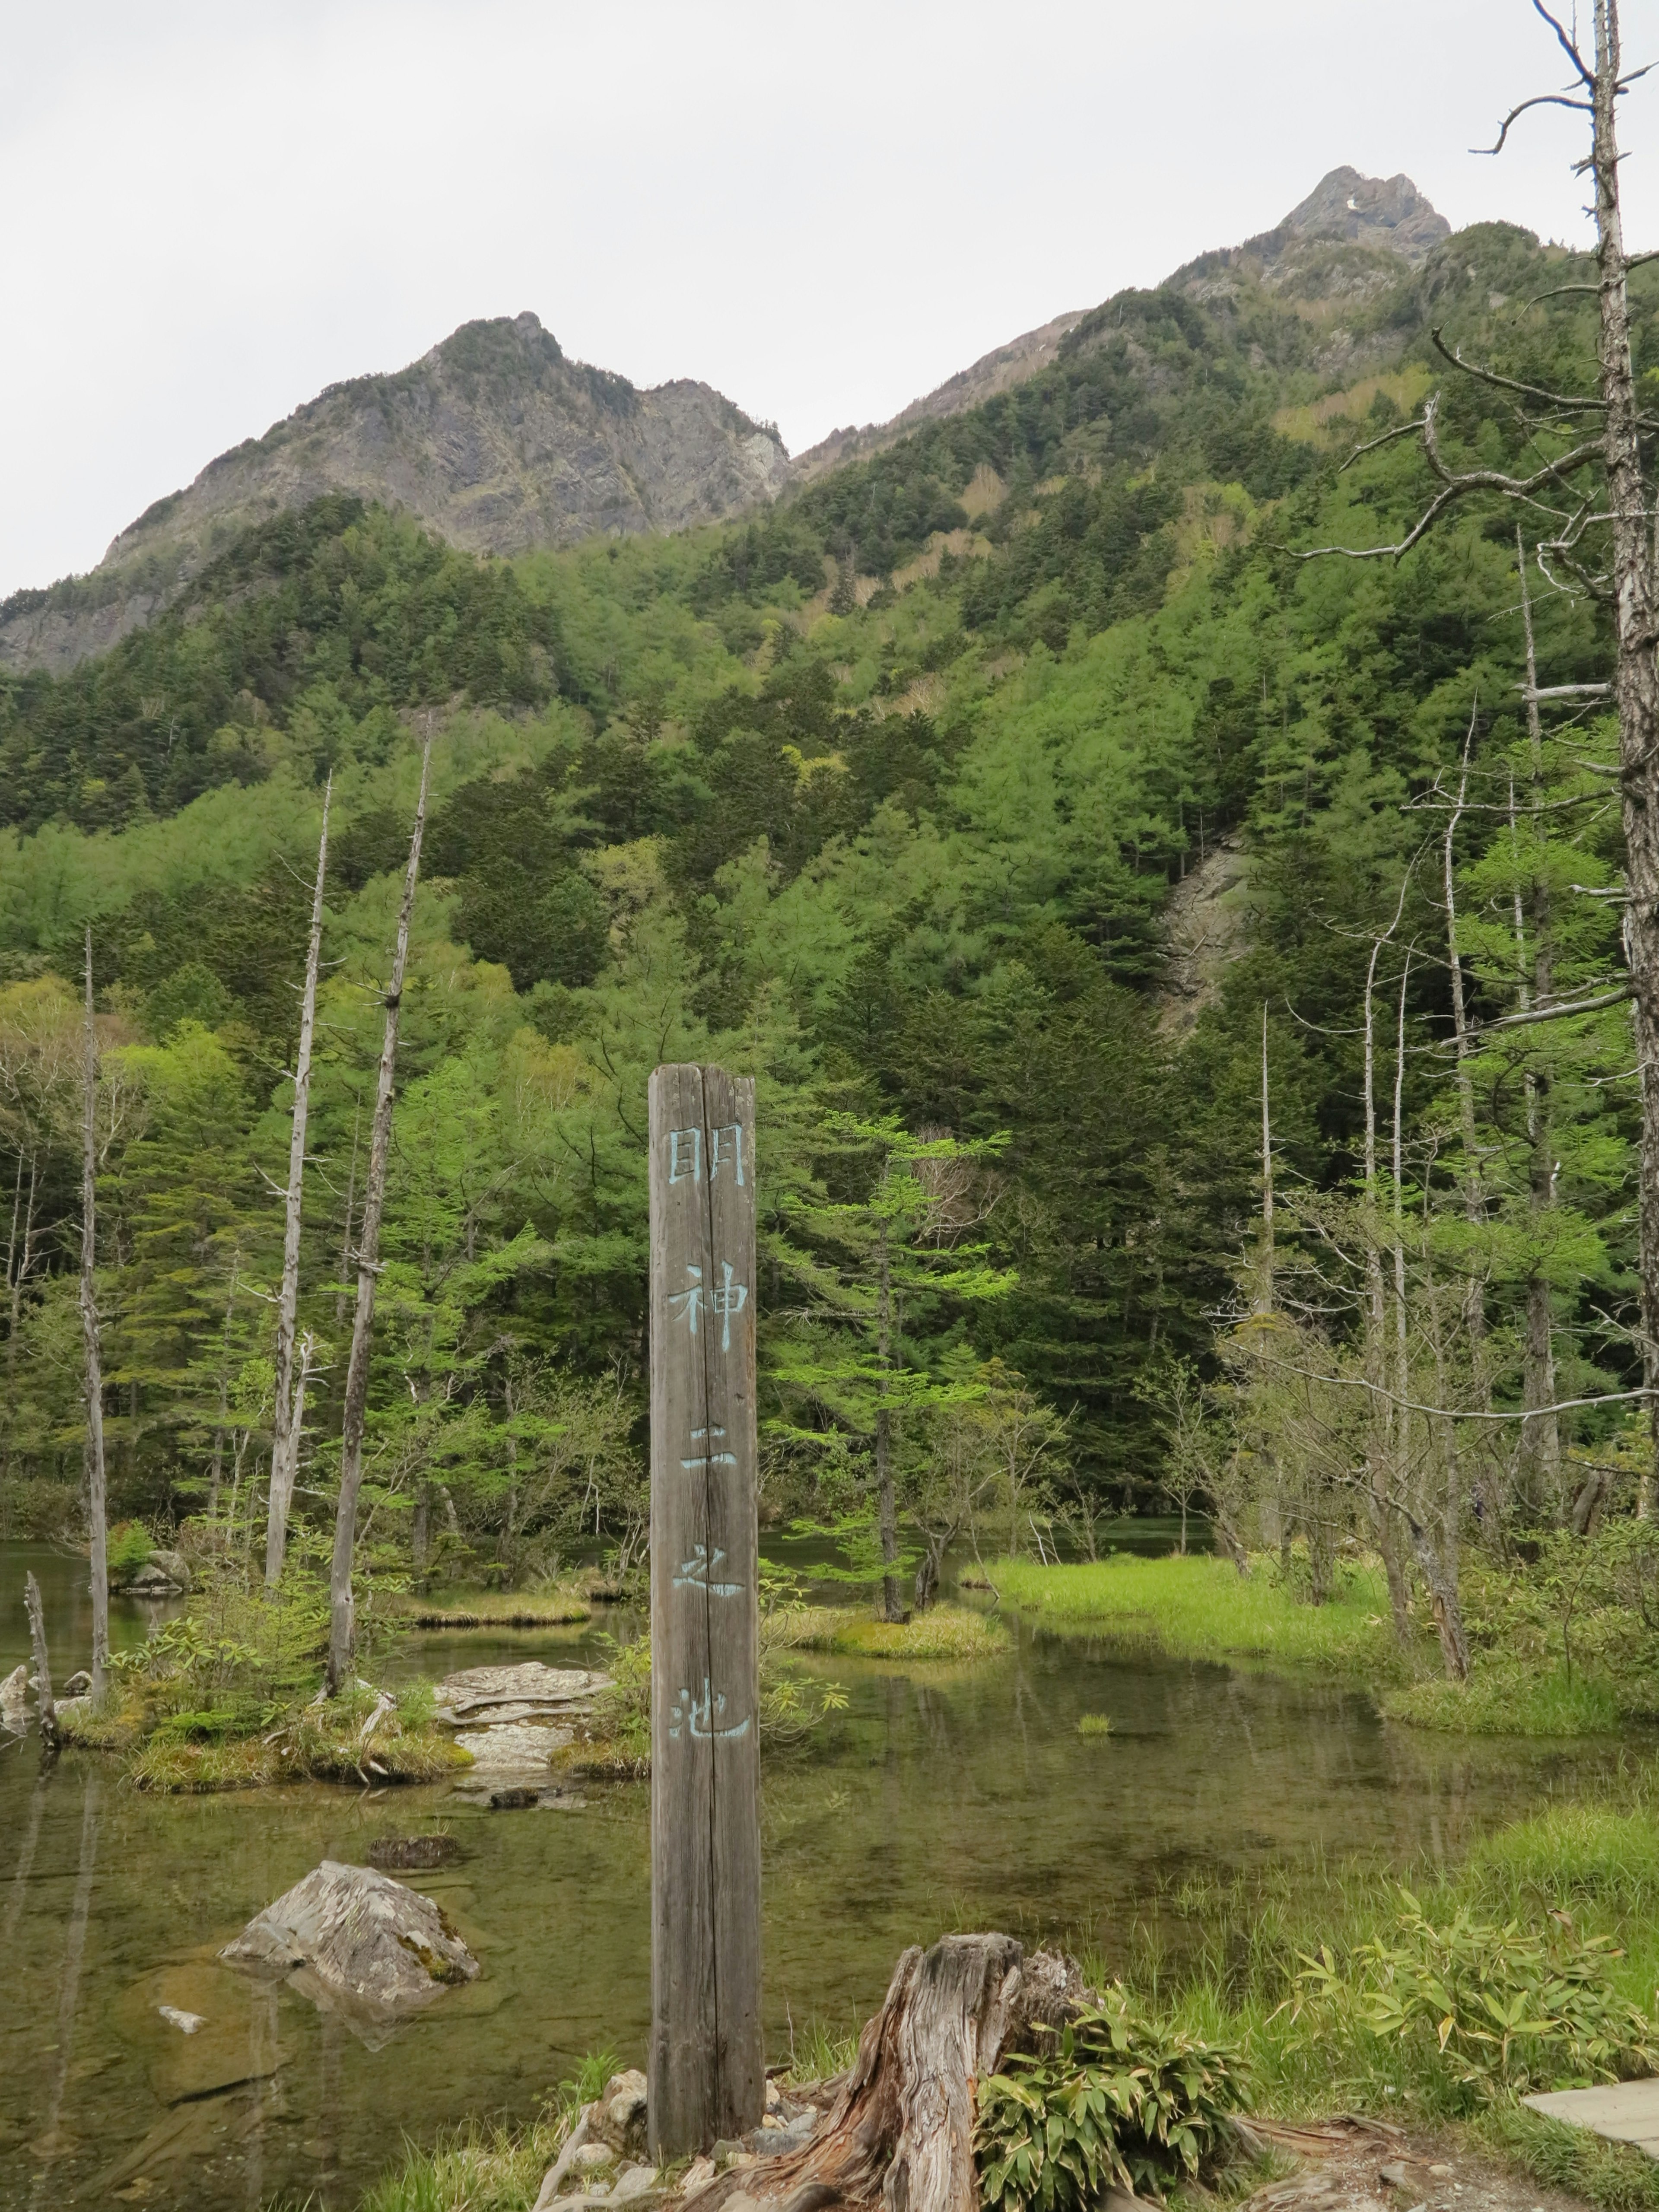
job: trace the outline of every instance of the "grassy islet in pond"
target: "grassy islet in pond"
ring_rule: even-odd
[[[769,1620],[764,1638],[773,1647],[822,1650],[848,1656],[915,1660],[961,1661],[1002,1656],[1011,1647],[1007,1629],[998,1619],[968,1608],[942,1602],[904,1621],[884,1621],[860,1608],[803,1606],[780,1612]]]
[[[1110,1735],[1112,1724],[1109,1716],[1092,1712],[1081,1715],[1077,1723],[1078,1733],[1085,1737],[1103,1738]]]
[[[1263,1569],[1243,1577],[1231,1563],[1213,1557],[1146,1559],[1119,1555],[1101,1562],[1045,1566],[1025,1559],[1000,1559],[990,1571],[1001,1598],[1047,1627],[1088,1630],[1155,1641],[1172,1654],[1209,1659],[1257,1658],[1382,1680],[1399,1671],[1388,1624],[1388,1594],[1380,1570],[1348,1568],[1328,1602],[1317,1607],[1298,1602]]]

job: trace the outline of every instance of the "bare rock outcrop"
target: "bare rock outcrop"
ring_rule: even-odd
[[[570,361],[533,313],[466,324],[410,368],[333,385],[281,422],[211,461],[190,486],[156,501],[115,538],[97,569],[43,591],[21,592],[0,605],[0,665],[62,672],[149,619],[246,527],[335,491],[404,509],[463,549],[504,554],[571,544],[588,536],[675,529],[724,518],[775,495],[787,480],[788,458],[775,428],[757,424],[710,386],[688,379],[641,391],[623,378]]]

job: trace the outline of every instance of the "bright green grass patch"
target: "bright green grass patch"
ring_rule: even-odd
[[[562,2116],[520,2130],[469,2124],[452,2133],[428,2151],[406,2140],[403,2164],[382,2177],[361,2200],[360,2212],[522,2212],[534,2203],[544,2172],[556,2157],[569,2122]]]
[[[1220,1660],[1243,1658],[1315,1667],[1376,1680],[1400,1672],[1389,1624],[1386,1587],[1380,1571],[1363,1568],[1346,1570],[1340,1589],[1321,1607],[1300,1602],[1277,1584],[1266,1561],[1243,1578],[1230,1562],[1213,1558],[1144,1559],[1119,1555],[1103,1563],[1044,1566],[1025,1560],[999,1559],[989,1572],[1003,1599],[1049,1627],[1103,1632],[1153,1641],[1176,1656]]]
[[[445,1597],[403,1595],[389,1601],[391,1616],[420,1628],[453,1631],[509,1628],[526,1629],[571,1626],[588,1622],[594,1608],[582,1595],[563,1588],[538,1592],[487,1590],[470,1591]]]
[[[1649,1811],[1623,1811],[1600,1806],[1572,1803],[1504,1829],[1476,1845],[1468,1863],[1464,1879],[1469,1884],[1518,1899],[1522,1891],[1532,1891],[1550,1905],[1569,1910],[1588,1899],[1605,1901],[1622,1911],[1651,1913],[1659,1908],[1659,1823]]]
[[[1455,1734],[1574,1737],[1618,1733],[1622,1721],[1611,1686],[1578,1673],[1569,1681],[1559,1668],[1536,1674],[1475,1661],[1468,1682],[1459,1685],[1443,1677],[1396,1686],[1382,1696],[1382,1708],[1389,1717]]]
[[[846,1655],[921,1660],[960,1661],[1000,1656],[1008,1650],[1010,1640],[1006,1626],[994,1617],[943,1602],[903,1623],[880,1620],[857,1608],[801,1607],[769,1622],[765,1640],[771,1646],[829,1650]]]
[[[1111,1733],[1112,1723],[1109,1716],[1094,1713],[1085,1713],[1080,1717],[1077,1723],[1078,1734],[1086,1737],[1104,1738]]]

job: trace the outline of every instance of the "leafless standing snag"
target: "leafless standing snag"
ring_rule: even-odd
[[[1595,295],[1598,309],[1598,387],[1593,393],[1561,393],[1538,387],[1465,361],[1433,331],[1434,344],[1451,368],[1515,398],[1532,434],[1572,442],[1525,478],[1494,470],[1454,471],[1438,445],[1438,394],[1431,395],[1419,419],[1384,434],[1389,439],[1416,431],[1439,488],[1409,532],[1391,546],[1315,548],[1302,557],[1401,558],[1462,499],[1488,492],[1534,508],[1547,520],[1534,553],[1541,574],[1557,588],[1575,588],[1613,607],[1616,644],[1611,697],[1617,712],[1626,879],[1624,945],[1637,1036],[1641,1117],[1638,1246],[1644,1381],[1653,1434],[1659,1443],[1659,527],[1641,437],[1659,428],[1638,407],[1630,337],[1627,272],[1656,256],[1626,254],[1620,197],[1616,101],[1646,70],[1622,70],[1617,0],[1594,0],[1594,58],[1540,0],[1531,4],[1551,29],[1572,71],[1569,89],[1523,100],[1505,117],[1491,154],[1500,152],[1517,118],[1538,106],[1563,106],[1589,117],[1590,149],[1577,168],[1594,182],[1597,282],[1572,289]],[[1570,1006],[1538,1005],[1518,1018],[1533,1021],[1612,1002],[1605,994]]]
[[[392,970],[384,1000],[385,1025],[357,1251],[356,1294],[343,1410],[341,1476],[331,1574],[331,1633],[325,1686],[328,1696],[337,1695],[352,1676],[355,1624],[352,1575],[369,1372],[380,1232],[389,1158],[398,1025],[424,823],[432,739],[429,730],[423,748],[419,792],[398,919]]]
[[[25,1602],[30,1629],[38,1715],[42,1737],[48,1744],[57,1740],[57,1720],[40,1593],[33,1572],[26,1574]]]
[[[285,1218],[283,1268],[279,1295],[272,1444],[266,1536],[265,1583],[275,1588],[283,1573],[288,1521],[297,1472],[303,1384],[295,1389],[294,1363],[307,1126],[322,931],[331,771],[325,785],[294,1082],[295,1087]]]
[[[106,1692],[108,1656],[107,1526],[100,1324],[95,1298],[95,1180],[97,1160],[96,1112],[98,1054],[93,991],[91,927],[85,931],[82,1101],[82,1226],[79,1299],[83,1340],[92,1618],[92,1696],[100,1702]]]

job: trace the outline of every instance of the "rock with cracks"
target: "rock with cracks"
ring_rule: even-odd
[[[997,2068],[1005,2051],[1026,2044],[1036,2026],[1060,2026],[1087,1996],[1080,1972],[1071,1960],[1047,1953],[1027,1955],[1016,1938],[994,1934],[946,1936],[926,1952],[912,1946],[899,1960],[881,2011],[864,2029],[854,2064],[834,2087],[834,2102],[804,2147],[725,2172],[695,2195],[696,2212],[717,2212],[739,2196],[758,2205],[891,2207],[908,2212],[979,2212],[979,2192],[972,2148],[976,2083]]]
[[[611,1678],[594,1669],[556,1668],[535,1662],[513,1666],[473,1668],[450,1675],[435,1687],[435,1718],[451,1726],[484,1727],[527,1722],[567,1720],[586,1712],[598,1692],[611,1686]]]
[[[479,1965],[434,1901],[370,1869],[327,1861],[258,1915],[219,1955],[289,1975],[307,1993],[333,1998],[383,2018],[398,2016],[429,2002],[447,1984],[476,1978]]]

